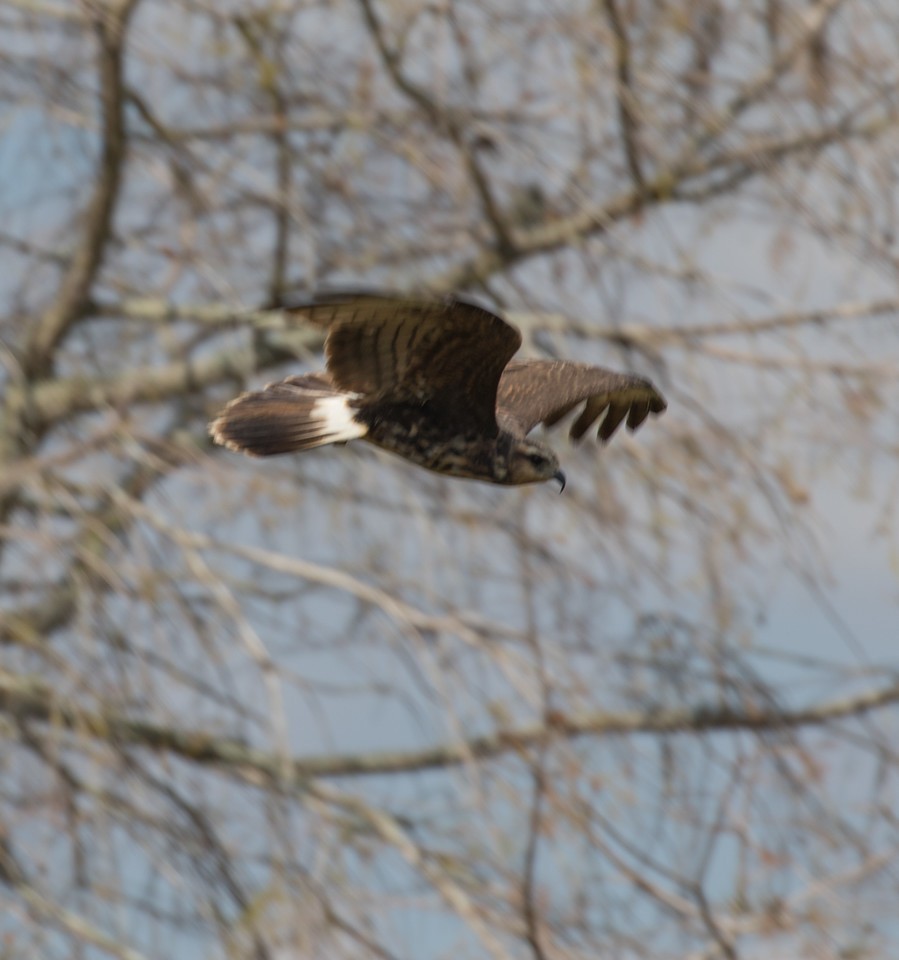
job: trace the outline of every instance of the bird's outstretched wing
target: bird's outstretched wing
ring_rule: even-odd
[[[636,430],[650,413],[659,414],[666,409],[667,403],[651,382],[641,377],[618,373],[587,364],[567,361],[517,360],[509,363],[500,380],[497,401],[497,417],[501,427],[522,436],[541,423],[552,426],[583,402],[585,406],[570,427],[570,437],[575,440],[580,439],[605,410],[605,416],[598,425],[598,436],[603,442],[607,441],[625,418],[629,429]]]
[[[336,386],[380,403],[400,402],[427,405],[432,415],[451,415],[465,426],[492,433],[496,431],[496,396],[500,375],[522,342],[518,330],[491,312],[473,304],[454,299],[413,299],[365,294],[333,294],[313,302],[290,308],[292,312],[328,329],[325,347],[328,371]]]

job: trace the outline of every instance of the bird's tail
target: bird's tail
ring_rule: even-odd
[[[368,427],[354,418],[355,411],[349,403],[354,395],[335,390],[314,374],[269,385],[260,391],[245,393],[230,402],[208,428],[214,441],[231,449],[256,456],[266,456],[301,451],[328,444],[345,442],[365,435]]]

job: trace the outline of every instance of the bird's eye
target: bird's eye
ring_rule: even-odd
[[[532,464],[536,467],[540,467],[546,462],[544,457],[541,454],[536,453],[528,455],[528,458]]]

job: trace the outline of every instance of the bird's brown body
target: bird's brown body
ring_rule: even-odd
[[[422,417],[421,411],[407,406],[395,405],[384,412],[379,411],[372,416],[363,406],[357,418],[367,423],[369,428],[365,440],[431,471],[457,477],[493,479],[502,468],[501,459],[496,450],[509,441],[498,434],[493,437],[485,437],[474,432],[459,433],[449,424]]]
[[[526,436],[540,421],[550,426],[581,404],[585,405],[569,431],[576,440],[604,413],[597,432],[605,442],[624,419],[635,430],[649,414],[663,412],[666,402],[648,380],[580,363],[562,361],[510,360],[522,342],[518,330],[487,310],[458,300],[410,300],[370,295],[337,295],[295,308],[291,311],[326,328],[327,371],[288,378],[233,400],[209,427],[215,441],[250,454],[266,456],[361,438],[438,474],[512,485],[564,478],[552,449]]]

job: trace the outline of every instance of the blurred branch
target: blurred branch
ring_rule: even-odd
[[[226,141],[253,135],[270,135],[279,130],[301,133],[342,131],[346,130],[361,131],[388,128],[404,129],[419,117],[418,108],[390,109],[375,103],[370,110],[342,109],[336,106],[332,109],[313,107],[304,102],[285,116],[262,112],[225,123],[190,126],[169,124],[162,129],[156,119],[151,122],[155,132],[168,142],[177,144],[190,141]],[[478,109],[468,105],[461,105],[453,110],[460,123],[466,126],[477,124],[512,124],[520,119],[516,111],[499,109]],[[153,143],[154,139],[145,132],[136,131],[131,134],[131,140]],[[148,110],[146,103],[138,98],[136,91],[130,90],[129,95],[142,113]]]
[[[419,640],[424,636],[444,632],[451,632],[473,646],[481,642],[482,634],[458,617],[443,617],[429,614],[402,600],[387,591],[365,582],[344,571],[257,547],[227,543],[200,532],[187,530],[165,522],[161,517],[121,491],[112,490],[111,494],[122,506],[125,511],[129,510],[184,549],[210,551],[217,555],[230,554],[275,572],[287,574],[309,582],[339,590],[379,609],[414,639]]]
[[[514,244],[507,224],[501,212],[486,174],[480,162],[476,143],[467,141],[459,122],[452,112],[443,108],[422,88],[409,79],[403,71],[399,56],[387,42],[373,6],[372,0],[359,0],[366,24],[373,39],[384,67],[398,89],[420,107],[438,131],[446,133],[462,155],[486,216],[493,229],[496,239],[496,248],[504,259],[508,260],[514,257]]]
[[[113,426],[99,431],[68,446],[64,449],[21,458],[15,461],[0,477],[0,498],[27,483],[32,484],[39,478],[49,471],[72,465],[82,460],[87,454],[103,448],[116,436],[119,427]]]
[[[826,309],[806,311],[790,311],[756,319],[738,318],[726,323],[686,324],[678,326],[661,326],[634,324],[606,327],[590,322],[583,322],[558,314],[539,314],[511,311],[506,313],[507,319],[530,334],[541,331],[572,333],[590,339],[599,339],[631,347],[692,347],[699,341],[723,337],[747,337],[808,327],[821,327],[834,323],[880,318],[892,318],[899,314],[899,297],[870,301],[836,304]]]
[[[43,922],[65,931],[82,943],[89,944],[121,960],[145,960],[145,955],[124,945],[118,940],[108,935],[82,916],[69,910],[40,892],[29,879],[9,843],[0,834],[0,881],[20,897],[30,912]]]
[[[127,24],[138,0],[127,0],[101,8],[92,17],[98,40],[98,79],[101,102],[101,153],[92,195],[85,214],[85,225],[52,304],[30,329],[21,357],[15,359],[15,370],[7,370],[16,387],[7,391],[0,409],[0,467],[7,469],[17,456],[35,446],[42,434],[29,429],[27,396],[33,379],[46,375],[53,369],[56,346],[82,314],[112,231],[113,218],[118,199],[126,150],[123,80],[123,51]],[[9,488],[0,498],[0,525],[6,521],[18,503],[18,491]]]
[[[275,173],[277,196],[274,212],[274,245],[272,251],[272,265],[269,283],[269,303],[280,303],[284,294],[289,253],[290,225],[290,207],[293,159],[288,132],[288,109],[279,74],[286,70],[286,65],[280,55],[276,61],[270,58],[263,46],[264,32],[260,23],[249,16],[235,16],[234,23],[256,63],[259,82],[263,92],[271,100],[274,122],[270,135],[275,152]]]
[[[25,345],[23,365],[29,375],[44,375],[52,368],[54,348],[82,313],[95,277],[102,263],[107,242],[111,234],[114,214],[118,198],[126,149],[125,100],[123,82],[123,52],[128,22],[137,4],[136,0],[106,5],[94,12],[93,24],[98,40],[98,78],[101,103],[102,146],[93,193],[86,212],[83,232],[76,244],[72,260],[52,305],[36,324]]]
[[[773,58],[770,65],[744,86],[720,111],[705,122],[704,128],[694,140],[689,153],[698,153],[710,143],[718,139],[747,111],[762,100],[782,76],[800,60],[824,30],[831,15],[847,0],[819,0],[813,5],[806,5],[789,17],[789,26],[794,28],[793,42],[781,53]],[[788,18],[785,12],[782,21],[784,28],[788,25]]]
[[[125,510],[117,499],[105,496],[93,510],[85,510],[80,518],[79,554],[58,582],[43,587],[41,601],[27,607],[0,609],[0,645],[11,644],[38,649],[45,647],[54,633],[68,625],[78,611],[79,591],[75,571],[96,556],[104,555],[109,544],[126,531],[134,516],[133,509]],[[127,496],[129,504],[136,502],[172,471],[196,455],[196,447],[189,438],[185,443],[176,437],[156,439],[157,455],[147,462],[139,462],[116,479],[118,496]],[[27,478],[16,476],[13,483],[21,483]],[[10,535],[4,530],[0,544]],[[0,484],[0,497],[6,492]]]
[[[735,350],[711,344],[701,344],[696,348],[707,355],[731,363],[743,364],[764,369],[775,370],[793,369],[808,372],[829,374],[840,378],[849,377],[866,377],[875,376],[879,378],[896,380],[899,375],[899,361],[883,363],[872,361],[857,363],[837,361],[821,361],[795,356],[773,356],[754,353],[749,350]]]
[[[231,347],[216,354],[134,369],[120,376],[107,378],[75,377],[40,381],[24,394],[18,385],[10,388],[8,398],[10,402],[20,405],[27,411],[27,422],[31,428],[40,431],[80,413],[111,407],[124,409],[135,403],[154,403],[200,392],[212,385],[230,380],[242,381],[258,370],[284,359],[284,351],[258,338],[257,342],[241,347]],[[310,348],[321,343],[321,332],[299,332],[290,339],[292,348],[307,342]]]
[[[496,273],[536,255],[576,245],[585,238],[604,235],[613,226],[639,213],[644,206],[680,199],[696,200],[716,195],[715,184],[703,186],[702,181],[711,174],[724,170],[728,175],[726,185],[729,189],[761,172],[770,172],[771,165],[815,145],[821,147],[830,141],[820,136],[792,137],[760,147],[735,171],[731,169],[734,160],[726,153],[716,154],[706,150],[710,145],[721,141],[724,134],[743,113],[763,98],[777,80],[805,51],[810,38],[823,29],[830,15],[843,0],[823,0],[796,19],[801,28],[799,37],[774,63],[745,85],[729,103],[710,119],[674,160],[649,179],[642,178],[638,186],[622,192],[600,205],[586,206],[574,214],[526,231],[515,230],[514,244],[480,252],[466,262],[435,278],[429,285],[432,290],[443,292],[480,286]],[[851,132],[840,123],[832,129],[834,139],[851,136]],[[694,193],[684,195],[692,185]]]
[[[69,259],[60,251],[46,249],[42,246],[15,236],[3,230],[0,230],[0,246],[6,247],[26,257],[58,267],[65,268],[69,263]]]
[[[522,882],[522,910],[526,931],[526,938],[531,948],[535,960],[548,960],[543,944],[538,904],[536,898],[536,868],[538,847],[543,829],[543,802],[546,791],[546,773],[544,765],[545,753],[545,742],[541,746],[539,758],[532,771],[532,797]]]
[[[442,769],[529,750],[546,743],[590,736],[617,736],[635,734],[688,734],[730,731],[780,731],[824,725],[870,713],[899,702],[899,683],[797,709],[706,707],[611,712],[601,711],[576,715],[553,714],[548,723],[519,726],[455,743],[419,750],[312,756],[285,760],[284,756],[255,748],[243,742],[194,729],[184,730],[129,718],[110,710],[91,712],[61,696],[37,678],[17,676],[0,669],[0,711],[19,721],[48,723],[77,734],[116,744],[168,752],[196,762],[238,771],[255,783],[261,778],[284,783],[287,772],[294,789],[305,790],[308,781],[317,778],[365,776]]]
[[[615,0],[601,0],[614,37],[614,46],[617,80],[617,101],[622,140],[626,159],[636,191],[642,194],[644,187],[644,178],[639,146],[639,123],[640,109],[634,88],[631,70],[631,51],[627,33]]]
[[[46,2],[42,0],[5,0],[6,6],[18,9],[33,16],[47,17],[64,23],[82,25],[84,20],[84,15],[73,5],[66,5],[65,0],[58,3]]]
[[[382,839],[396,849],[403,859],[433,886],[445,902],[468,926],[481,942],[489,955],[496,960],[511,960],[511,956],[482,917],[477,901],[472,899],[422,848],[420,841],[413,839],[399,821],[387,811],[371,805],[361,798],[334,789],[318,783],[311,788],[311,795],[328,804],[336,806],[362,821]]]
[[[161,298],[146,297],[112,301],[108,300],[92,301],[89,306],[90,317],[118,319],[144,323],[164,325],[177,322],[189,322],[205,328],[225,329],[247,325],[264,330],[282,330],[295,329],[296,325],[290,322],[290,313],[281,309],[260,309],[239,307],[222,303],[200,303],[180,305]]]

